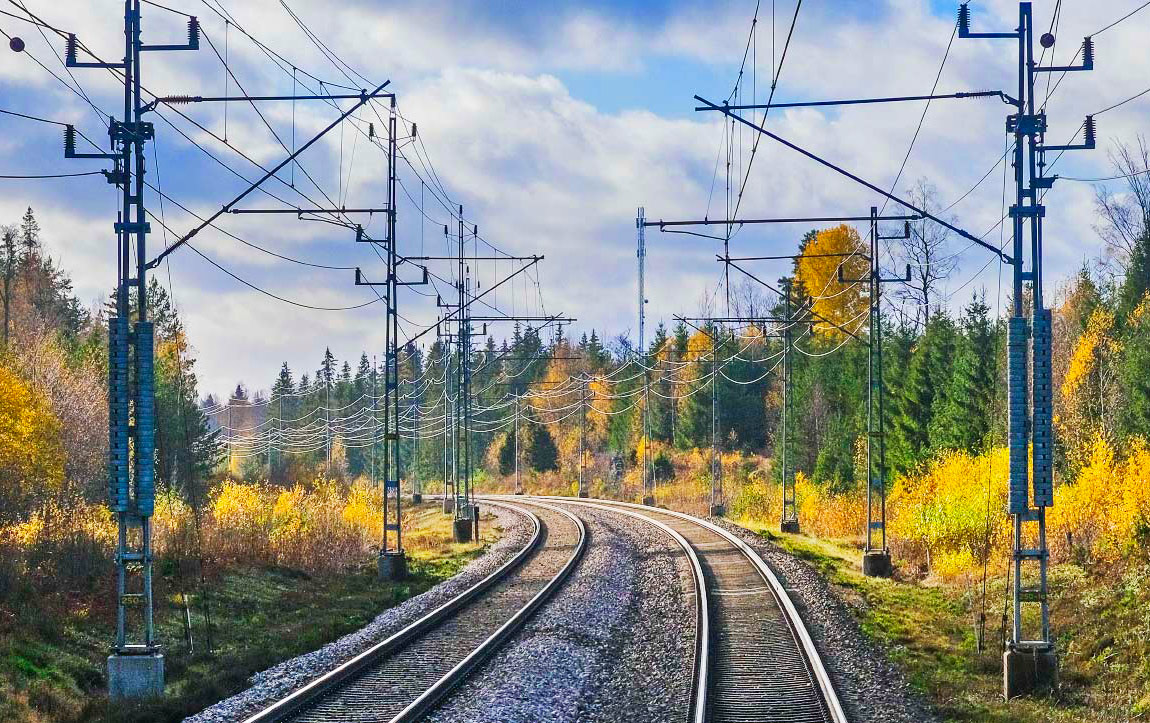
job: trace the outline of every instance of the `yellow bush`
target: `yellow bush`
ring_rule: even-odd
[[[1124,460],[1118,460],[1110,444],[1099,433],[1086,451],[1087,460],[1075,482],[1058,486],[1055,491],[1054,507],[1048,513],[1048,539],[1056,557],[1084,556],[1103,562],[1115,562],[1130,554],[1143,551],[1150,533],[1150,453],[1144,440],[1136,439]]]
[[[1008,450],[1000,447],[985,455],[972,455],[960,451],[944,453],[931,464],[923,474],[899,477],[888,499],[888,537],[893,552],[901,560],[917,561],[934,573],[947,578],[981,570],[982,564],[997,550],[1004,550],[1010,535],[1009,523],[1004,514],[1008,481]]]
[[[47,401],[9,369],[0,364],[0,520],[17,520],[33,506],[61,489],[64,479],[65,453],[62,445],[60,422],[52,412]]]

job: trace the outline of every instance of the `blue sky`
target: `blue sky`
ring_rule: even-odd
[[[499,306],[522,313],[561,312],[580,318],[575,332],[596,327],[609,336],[635,333],[635,207],[643,205],[652,219],[723,214],[725,173],[715,167],[724,136],[719,119],[694,112],[694,93],[721,100],[734,84],[755,11],[755,2],[357,2],[334,5],[313,0],[288,0],[292,10],[343,62],[372,82],[390,78],[404,119],[418,123],[421,144],[405,146],[399,212],[401,252],[434,254],[446,250],[441,226],[450,216],[425,187],[421,224],[420,185],[435,176],[484,238],[507,253],[547,255],[538,272],[500,289]],[[381,350],[383,309],[377,304],[346,312],[309,311],[284,304],[239,283],[186,249],[171,255],[171,287],[186,317],[205,391],[223,392],[239,381],[266,388],[282,360],[310,374],[328,344],[341,360]],[[777,100],[927,93],[953,31],[955,8],[938,0],[805,1],[778,82]],[[274,164],[284,153],[253,111],[233,104],[228,110],[226,146],[221,106],[181,106],[208,134],[168,110],[155,118],[158,140],[147,170],[167,194],[200,214],[211,213],[246,184],[206,154],[210,153],[249,180],[261,173],[253,163]],[[82,299],[96,301],[114,284],[114,191],[98,177],[0,183],[0,222],[15,222],[28,204],[41,214],[46,244],[74,278]],[[298,68],[335,84],[366,85],[322,53],[274,0],[173,0],[165,4],[197,15],[221,55],[226,41],[230,68],[250,93],[290,93],[292,77],[216,11],[226,7],[235,23]],[[891,187],[923,110],[921,103],[896,106],[771,113],[771,129],[884,187]],[[895,190],[926,178],[948,205],[978,181],[1003,153],[1005,107],[993,101],[933,103]],[[749,215],[855,214],[876,203],[876,196],[765,140],[756,155],[740,212]],[[73,123],[98,143],[105,133],[97,112],[34,61],[72,83],[57,59],[62,42],[10,17],[0,15],[0,30],[27,40],[27,53],[0,52],[0,107]],[[1146,89],[1150,72],[1144,41],[1150,22],[1148,10],[1099,36],[1096,72],[1068,76],[1049,103],[1052,135],[1069,135],[1090,113]],[[287,263],[210,229],[197,237],[196,248],[234,273],[269,292],[311,305],[348,306],[371,300],[370,290],[352,285],[352,271]],[[657,320],[696,310],[721,278],[712,241],[649,233],[649,312]],[[379,260],[341,228],[284,217],[228,216],[219,226],[261,247],[313,264],[354,268],[378,277]],[[300,159],[331,198],[342,192],[348,205],[382,205],[384,156],[350,127],[332,133]],[[1093,226],[1093,185],[1063,182],[1048,200],[1048,277],[1056,284],[1103,250]],[[59,128],[0,115],[0,169],[6,174],[98,170],[99,161],[64,161]],[[939,91],[1014,87],[1011,47],[1000,41],[955,40],[943,69]],[[30,0],[28,9],[112,59],[122,44],[118,2]],[[144,84],[159,93],[220,94],[224,89],[224,69],[206,42],[200,52],[147,54]],[[1145,130],[1150,95],[1099,117],[1101,149],[1060,160],[1059,172],[1082,177],[1109,176],[1108,148]],[[776,63],[795,9],[793,0],[761,1],[744,96],[763,98],[772,72],[772,7]],[[1084,36],[1135,8],[1135,0],[1064,4],[1055,56],[1067,61]],[[996,288],[998,269],[981,250],[952,241],[960,265],[944,289],[948,303],[958,306],[978,287]],[[981,235],[1001,217],[1001,168],[949,212],[959,225]],[[731,244],[734,253],[789,253],[801,229],[746,229]],[[74,70],[75,79],[103,114],[121,104],[116,87],[103,71]],[[1010,29],[1017,20],[1017,2],[993,0],[971,4],[980,29]],[[143,11],[146,42],[178,41],[183,19],[153,6]],[[411,289],[401,300],[406,335],[435,319],[434,300]],[[314,103],[296,105],[296,139],[307,137],[334,118],[333,108]],[[291,104],[264,104],[265,118],[290,146]],[[177,233],[192,228],[195,220],[167,202],[162,217]],[[487,287],[512,266],[477,262],[473,273]],[[741,179],[752,140],[746,131],[738,143],[734,175]],[[266,188],[293,205],[307,202],[284,182]],[[386,108],[355,115],[359,128],[380,124]],[[1034,3],[1038,26],[1049,25],[1053,2]],[[297,171],[296,186],[314,200],[321,196]],[[785,264],[762,264],[758,272],[777,279]],[[252,195],[249,207],[279,204],[272,197]],[[153,222],[152,248],[166,243],[160,225]],[[158,218],[162,210],[153,193],[149,211]]]

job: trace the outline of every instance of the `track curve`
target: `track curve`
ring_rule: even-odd
[[[795,722],[847,723],[847,718],[815,646],[785,588],[763,560],[748,545],[733,534],[705,520],[677,512],[628,503],[602,500],[592,502],[566,497],[538,498],[575,505],[592,505],[660,521],[686,539],[701,559],[708,592],[710,625],[709,664],[706,697],[706,720],[719,723]]]
[[[358,721],[412,721],[423,715],[526,622],[533,612],[560,587],[586,550],[587,531],[579,517],[557,507],[538,514],[509,502],[488,502],[524,515],[535,525],[531,540],[520,552],[491,575],[411,625],[246,720],[251,723],[291,720],[303,723]]]

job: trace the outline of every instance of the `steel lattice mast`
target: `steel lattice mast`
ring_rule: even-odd
[[[113,652],[108,659],[109,694],[114,698],[161,696],[164,687],[163,658],[153,625],[152,546],[155,477],[154,462],[155,441],[153,324],[149,321],[146,285],[148,219],[145,203],[145,143],[154,139],[154,127],[142,117],[150,109],[141,99],[141,52],[151,51],[198,50],[200,28],[196,17],[189,17],[187,44],[145,45],[141,39],[141,0],[124,0],[124,59],[118,63],[79,61],[76,35],[68,35],[65,56],[66,67],[108,69],[124,78],[123,120],[109,119],[109,134],[115,153],[78,153],[75,148],[76,132],[71,124],[65,128],[65,157],[112,160],[113,170],[105,172],[106,180],[121,190],[121,205],[114,228],[117,236],[117,279],[115,313],[109,320],[109,433],[108,500],[117,520],[116,577],[116,631]],[[129,617],[132,610],[139,612],[139,630],[133,632]],[[131,296],[134,287],[136,304],[133,311]]]
[[[1086,116],[1084,144],[1046,145],[1047,120],[1044,107],[1036,109],[1034,83],[1037,73],[1093,70],[1094,51],[1091,37],[1084,38],[1080,66],[1039,66],[1035,61],[1033,43],[1034,22],[1031,2],[1019,2],[1019,26],[1012,32],[970,32],[970,10],[964,2],[957,17],[959,38],[998,38],[1018,41],[1018,93],[1015,113],[1007,117],[1006,132],[1014,134],[1015,201],[1009,212],[1013,229],[1012,313],[1008,323],[1008,385],[1009,485],[1008,508],[1012,518],[1013,622],[1004,659],[1004,693],[1007,699],[1057,682],[1057,657],[1050,629],[1047,580],[1049,553],[1046,538],[1046,508],[1053,505],[1053,452],[1051,350],[1051,312],[1043,305],[1043,194],[1052,188],[1055,176],[1044,176],[1047,151],[1089,150],[1095,147],[1094,117]],[[1024,605],[1038,606],[1038,629],[1029,635],[1024,629]],[[1048,33],[1040,38],[1043,48],[1054,47],[1055,37]],[[1030,294],[1030,319],[1026,317],[1025,297],[1028,283]],[[1023,238],[1029,224],[1030,250]],[[1030,270],[1024,270],[1025,256],[1030,256]],[[1028,386],[1028,344],[1031,379]],[[1027,459],[1032,446],[1033,460]]]

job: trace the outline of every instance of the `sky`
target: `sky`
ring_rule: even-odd
[[[648,219],[723,218],[727,212],[726,128],[716,113],[695,112],[696,95],[721,103],[739,82],[742,103],[764,102],[776,75],[775,101],[914,95],[961,90],[1017,90],[1016,46],[1009,41],[953,38],[955,6],[936,0],[805,0],[797,14],[794,0],[571,2],[407,2],[291,0],[167,0],[142,10],[145,43],[181,43],[188,13],[199,17],[205,37],[198,52],[146,52],[141,83],[155,95],[267,95],[368,89],[390,80],[406,138],[401,144],[397,213],[399,253],[411,256],[454,254],[442,231],[461,204],[468,229],[478,226],[477,256],[541,254],[544,260],[485,298],[507,314],[574,316],[569,336],[595,329],[605,338],[637,335],[636,210],[642,205]],[[251,389],[267,388],[284,360],[297,373],[314,373],[326,346],[341,360],[382,354],[384,308],[371,288],[354,285],[354,267],[380,280],[381,259],[347,228],[288,215],[225,215],[155,269],[186,321],[203,393],[225,394],[241,381]],[[994,244],[1002,241],[1004,128],[1008,107],[995,99],[909,103],[770,111],[767,129],[901,197],[921,178],[933,185],[948,220]],[[153,115],[157,140],[148,148],[148,180],[168,197],[147,193],[150,258],[213,213],[339,115],[329,102],[260,102],[261,117],[243,103],[161,106]],[[49,253],[71,275],[81,300],[97,304],[115,285],[116,190],[99,176],[0,182],[0,223],[16,223],[27,206],[35,208]],[[63,68],[63,41],[51,31],[21,20],[20,1],[3,1],[0,32],[25,40],[26,52],[0,51],[0,108],[76,125],[87,138],[106,145],[106,117],[123,112],[123,90],[106,70]],[[249,209],[325,206],[382,207],[386,201],[387,156],[366,135],[385,133],[387,100],[363,107],[236,206]],[[729,184],[742,190],[740,218],[864,214],[884,198],[765,137],[735,129]],[[1050,143],[1070,138],[1086,116],[1144,91],[1150,83],[1149,8],[1097,35],[1095,71],[1053,77],[1048,103]],[[651,325],[698,311],[708,297],[722,296],[721,241],[647,230],[647,311]],[[1095,183],[1062,180],[1047,197],[1045,264],[1048,290],[1103,252],[1094,211]],[[103,168],[101,160],[63,159],[61,127],[0,114],[0,175],[75,173]],[[123,4],[109,0],[21,0],[27,10],[108,61],[123,55]],[[1113,175],[1109,153],[1147,130],[1150,93],[1097,116],[1099,149],[1066,153],[1051,172],[1086,179]],[[947,245],[958,266],[944,285],[942,301],[958,309],[976,289],[987,289],[993,309],[1009,276],[986,250],[955,237]],[[1142,5],[1141,0],[1099,0],[1061,6],[1053,51],[1057,64],[1068,63],[1087,36]],[[400,291],[401,339],[411,338],[436,320],[435,295],[450,296],[454,265],[431,260],[434,284]],[[745,226],[729,242],[734,255],[788,255],[809,227]],[[1009,31],[1017,25],[1018,4],[1009,0],[972,2],[974,30]],[[485,290],[519,266],[507,260],[469,262],[471,277]],[[1036,27],[1051,30],[1056,2],[1034,2]],[[787,262],[760,262],[752,270],[770,282],[787,272]],[[355,216],[381,238],[384,216]],[[507,323],[488,329],[497,339],[512,332]],[[883,262],[901,269],[897,248]],[[359,307],[334,312],[301,307]]]

